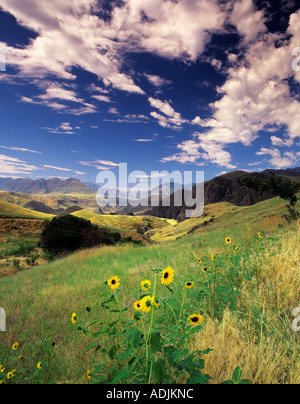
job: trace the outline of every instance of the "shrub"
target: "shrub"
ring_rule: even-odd
[[[113,245],[121,239],[121,235],[118,233],[111,233],[107,230],[101,229],[96,225],[93,225],[90,221],[70,215],[56,217],[46,224],[40,239],[40,246],[54,256],[61,255],[62,253],[75,251],[81,248],[90,248],[102,245]]]

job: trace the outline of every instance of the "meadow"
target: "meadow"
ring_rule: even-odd
[[[176,382],[185,383],[188,379],[216,384],[231,380],[234,369],[242,368],[244,378],[255,384],[298,384],[300,380],[300,335],[292,330],[292,310],[300,305],[299,237],[300,223],[288,224],[280,217],[285,204],[276,199],[243,209],[216,203],[207,209],[207,217],[159,228],[153,236],[159,243],[146,246],[131,246],[105,247],[82,251],[66,258],[0,279],[1,305],[7,312],[8,332],[1,334],[0,364],[6,368],[0,376],[6,383],[55,383],[62,384],[100,382],[142,382],[143,371],[138,369],[139,360],[147,363],[146,375],[148,382],[169,381],[162,364],[170,359],[170,348],[172,343],[172,360],[181,360],[187,370],[187,358],[201,351],[201,362],[195,362],[201,369],[201,375],[195,371],[178,373]],[[137,312],[133,305],[146,294],[141,288],[141,281],[150,280],[153,288],[157,277],[159,308],[152,304],[149,313]],[[134,352],[128,352],[128,341],[151,329],[160,333],[155,347],[146,340],[144,346],[137,345]],[[188,353],[185,361],[176,357],[181,336],[173,342],[169,334],[171,330],[187,330],[185,342]],[[170,267],[174,272],[174,281],[167,287],[161,284],[162,271]],[[203,317],[198,327],[189,329],[188,318],[193,315]],[[116,276],[120,279],[120,288],[110,291],[106,282]],[[138,359],[135,365],[126,358],[126,353]],[[6,376],[13,369],[17,370],[9,381]],[[119,300],[121,306],[116,306],[112,294]],[[131,318],[137,314],[141,314],[141,320]],[[19,344],[16,350],[11,350],[15,343]],[[192,288],[185,287],[190,281]],[[84,352],[89,343],[91,348]],[[143,324],[147,331],[143,332]]]

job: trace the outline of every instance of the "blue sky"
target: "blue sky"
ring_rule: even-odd
[[[300,157],[300,59],[296,59],[300,50],[300,6],[293,0],[265,2],[250,0],[182,0],[177,2],[170,0],[72,0],[65,2],[58,0],[0,0],[0,50],[6,54],[6,71],[0,73],[0,177],[61,178],[75,177],[84,182],[95,181],[99,170],[118,170],[118,163],[127,162],[129,171],[142,170],[149,174],[153,171],[194,170],[205,171],[205,178],[209,179],[224,172],[240,169],[254,171],[270,168],[285,168],[298,166]]]

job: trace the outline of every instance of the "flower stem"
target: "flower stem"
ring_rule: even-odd
[[[181,309],[179,317],[178,323],[178,325],[182,317],[183,310],[186,294],[186,288],[185,288],[182,301]]]
[[[149,350],[151,343],[152,332],[154,319],[155,307],[156,298],[157,292],[157,273],[155,274],[154,287],[154,304],[152,305],[151,318],[148,335],[146,341],[146,360],[147,358],[146,367],[146,383],[147,381],[148,372],[149,364]],[[151,378],[152,368],[151,366],[150,378]]]

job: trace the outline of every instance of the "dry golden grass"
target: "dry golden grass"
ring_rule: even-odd
[[[262,254],[253,255],[246,265],[251,269],[254,265],[258,268],[256,275],[251,282],[245,282],[241,295],[237,312],[226,311],[221,324],[208,319],[203,331],[193,343],[195,349],[215,349],[212,353],[208,355],[206,362],[206,372],[214,378],[214,384],[230,379],[237,364],[243,369],[245,378],[250,379],[253,384],[300,384],[300,336],[291,329],[292,319],[291,312],[296,307],[300,307],[300,253],[299,249],[300,227],[298,223],[297,232],[291,232],[284,239],[274,243]]]

